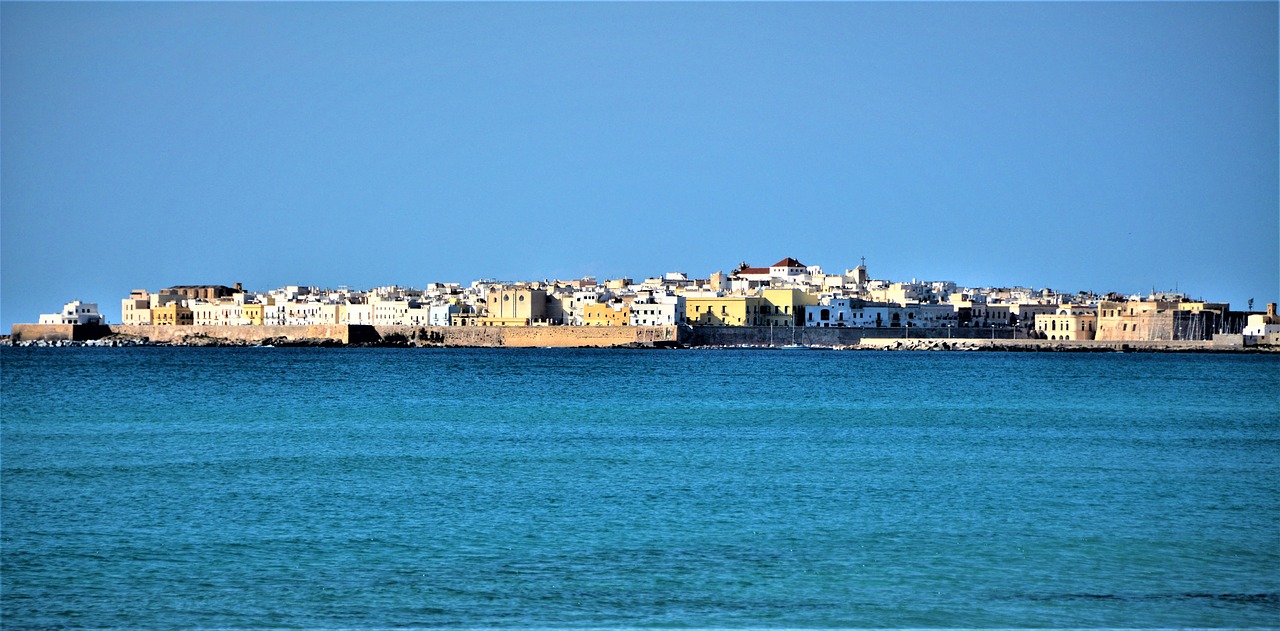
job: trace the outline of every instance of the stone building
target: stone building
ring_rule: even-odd
[[[1054,314],[1035,314],[1034,319],[1035,330],[1042,339],[1055,340],[1091,340],[1095,338],[1097,327],[1097,311],[1094,307],[1079,305],[1064,304],[1059,306]]]

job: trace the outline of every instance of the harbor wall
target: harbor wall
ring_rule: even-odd
[[[674,326],[652,327],[597,327],[575,326],[535,327],[453,327],[375,326],[373,328],[381,342],[390,343],[402,341],[417,344],[435,344],[449,346],[502,347],[602,347],[633,345],[655,346],[674,345],[680,343],[680,329]]]
[[[1244,350],[1243,346],[1218,343],[1208,340],[1131,340],[1127,341],[1105,340],[1071,340],[954,338],[950,339],[930,338],[878,338],[866,337],[857,346],[862,349],[905,350],[1003,350],[1054,351],[1170,351]]]
[[[111,334],[109,326],[94,325],[47,324],[12,324],[10,338],[15,341],[85,341],[99,339]]]
[[[814,346],[846,346],[855,345],[865,338],[893,338],[904,339],[917,338],[992,339],[993,329],[957,327],[866,328],[846,327],[825,328],[809,327],[771,327],[709,326],[695,326],[687,343],[698,346],[781,346],[793,343]],[[1010,329],[997,329],[993,332],[996,340],[1026,337],[1024,331]]]
[[[682,341],[680,327],[439,327],[340,325],[226,326],[189,325],[169,326],[147,325],[118,325],[102,326],[14,324],[11,335],[12,341],[85,341],[114,336],[163,344],[194,345],[227,343],[247,345],[282,342],[328,342],[342,344],[393,344],[498,347],[603,347],[633,345],[654,346],[674,345]]]

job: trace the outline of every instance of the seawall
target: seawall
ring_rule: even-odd
[[[929,338],[976,339],[992,339],[993,329],[955,327],[867,328],[842,327],[836,328],[797,327],[771,327],[698,326],[693,328],[688,343],[697,346],[781,346],[793,343],[814,346],[850,346],[858,344],[865,338],[886,338],[909,339]],[[996,340],[1012,340],[1015,336],[1026,337],[1022,331],[995,329],[994,334]]]
[[[381,343],[405,342],[422,345],[490,347],[603,347],[636,345],[645,346],[658,346],[677,345],[681,340],[681,330],[674,326],[652,327],[596,327],[574,326],[536,327],[452,327],[377,326],[372,327]]]
[[[113,336],[162,344],[187,345],[211,345],[220,344],[251,345],[269,343],[388,344],[494,347],[572,347],[665,346],[678,344],[682,338],[682,330],[676,326],[654,327],[437,327],[338,325],[231,326],[182,325],[176,326],[138,325],[116,325],[102,326],[14,324],[10,338],[15,342],[32,341],[83,341],[100,339]]]

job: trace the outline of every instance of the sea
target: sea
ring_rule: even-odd
[[[718,350],[204,348],[0,348],[0,622],[6,628],[478,628],[1280,627],[1280,356],[1240,354],[909,352]]]

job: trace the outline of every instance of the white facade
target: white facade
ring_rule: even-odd
[[[408,324],[408,313],[410,306],[409,301],[397,300],[371,299],[373,325],[399,325]]]
[[[80,325],[93,324],[103,324],[104,320],[100,314],[96,303],[86,303],[79,301],[73,301],[65,304],[59,313],[47,314],[40,314],[39,324],[76,324]]]
[[[451,315],[461,313],[461,306],[454,304],[446,305],[432,305],[429,309],[428,326],[450,326],[450,319]]]
[[[211,326],[219,324],[219,305],[205,302],[193,302],[188,304],[192,311],[194,325]]]
[[[263,325],[272,326],[284,325],[287,321],[285,304],[268,304],[263,306]]]
[[[841,327],[874,327],[889,326],[891,309],[897,311],[884,303],[870,303],[859,299],[842,297],[824,297],[818,306],[812,306],[805,309],[805,326],[822,328]]]
[[[244,317],[242,300],[230,303],[224,303],[219,305],[219,324],[237,326],[246,326],[252,323]],[[245,294],[237,294],[242,297]]]
[[[642,303],[632,303],[630,314],[630,325],[635,326],[666,326],[684,323],[685,313],[684,298],[681,296],[661,297],[658,302]]]
[[[1261,314],[1252,314],[1247,317],[1247,326],[1241,331],[1243,335],[1250,336],[1261,337],[1274,334],[1280,334],[1280,322],[1270,322],[1274,317]]]
[[[404,324],[415,326],[428,326],[430,321],[430,306],[411,303],[411,306],[406,310],[404,318]]]
[[[348,304],[344,306],[343,313],[344,321],[340,324],[359,325],[373,325],[373,312],[372,305],[360,303],[362,304]]]

